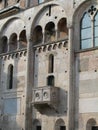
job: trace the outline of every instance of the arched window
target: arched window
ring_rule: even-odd
[[[48,71],[49,73],[53,73],[54,69],[54,56],[55,55],[51,54],[49,56],[49,62]]]
[[[65,121],[64,123],[63,119],[58,119],[55,124],[55,130],[66,130]]]
[[[92,39],[92,35],[91,24],[91,19],[89,15],[87,14],[89,13],[85,13],[81,21],[81,49],[84,49],[93,47]]]
[[[27,30],[23,30],[23,32],[22,30],[19,36],[19,48],[26,48],[27,46],[26,31]]]
[[[1,45],[0,52],[2,53],[6,53],[8,48],[8,44],[7,41],[8,41],[6,36],[3,36],[1,40]]]
[[[80,41],[81,39],[81,44],[80,48],[83,49],[98,47],[98,14],[97,9],[93,6],[91,6],[89,10],[86,12],[81,20],[81,36]]]
[[[94,25],[94,40],[95,46],[98,46],[98,11],[96,15],[95,14]]]
[[[98,130],[98,126],[96,126],[96,120],[92,118],[88,120],[86,126],[86,130]]]
[[[8,67],[8,89],[12,89],[13,87],[13,65],[11,63]]]
[[[38,25],[39,26],[36,26],[33,32],[33,43],[36,44],[41,43],[43,39],[42,28],[42,27]]]
[[[39,120],[35,119],[33,122],[33,130],[41,130],[41,124]]]
[[[46,24],[45,29],[45,42],[51,42],[55,40],[55,24],[52,22],[50,22]]]
[[[14,33],[10,36],[9,44],[10,48],[10,51],[13,51],[17,49],[17,35],[18,34]]]
[[[58,25],[58,40],[64,39],[68,37],[68,33],[67,22],[66,18],[63,18],[59,20]]]
[[[54,76],[48,76],[47,81],[47,85],[50,86],[54,86]]]

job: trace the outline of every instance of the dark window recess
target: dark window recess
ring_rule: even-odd
[[[53,73],[54,69],[54,56],[51,54],[49,57],[49,67],[48,71],[49,73]]]
[[[47,85],[50,86],[54,86],[54,76],[49,76],[47,79]]]
[[[7,0],[5,0],[4,5],[5,8],[6,6],[7,8],[8,4]]]
[[[60,126],[60,130],[66,130],[66,127],[64,126]]]
[[[51,4],[49,7],[49,16],[51,16]]]
[[[13,65],[10,65],[8,69],[8,83],[9,81],[8,85],[8,89],[12,89],[13,87]]]
[[[36,130],[41,130],[41,126],[36,126]]]
[[[93,125],[92,130],[98,130],[98,126],[94,126]]]
[[[21,2],[19,1],[21,0],[17,0],[17,3]]]

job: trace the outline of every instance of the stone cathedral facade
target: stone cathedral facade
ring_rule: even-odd
[[[98,130],[98,0],[0,0],[0,130]]]

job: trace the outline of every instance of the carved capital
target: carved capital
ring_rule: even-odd
[[[68,22],[67,27],[69,28],[73,28],[73,26],[72,22]]]

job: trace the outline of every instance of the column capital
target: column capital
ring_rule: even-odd
[[[67,25],[68,28],[73,28],[73,23],[72,22],[68,22]]]

